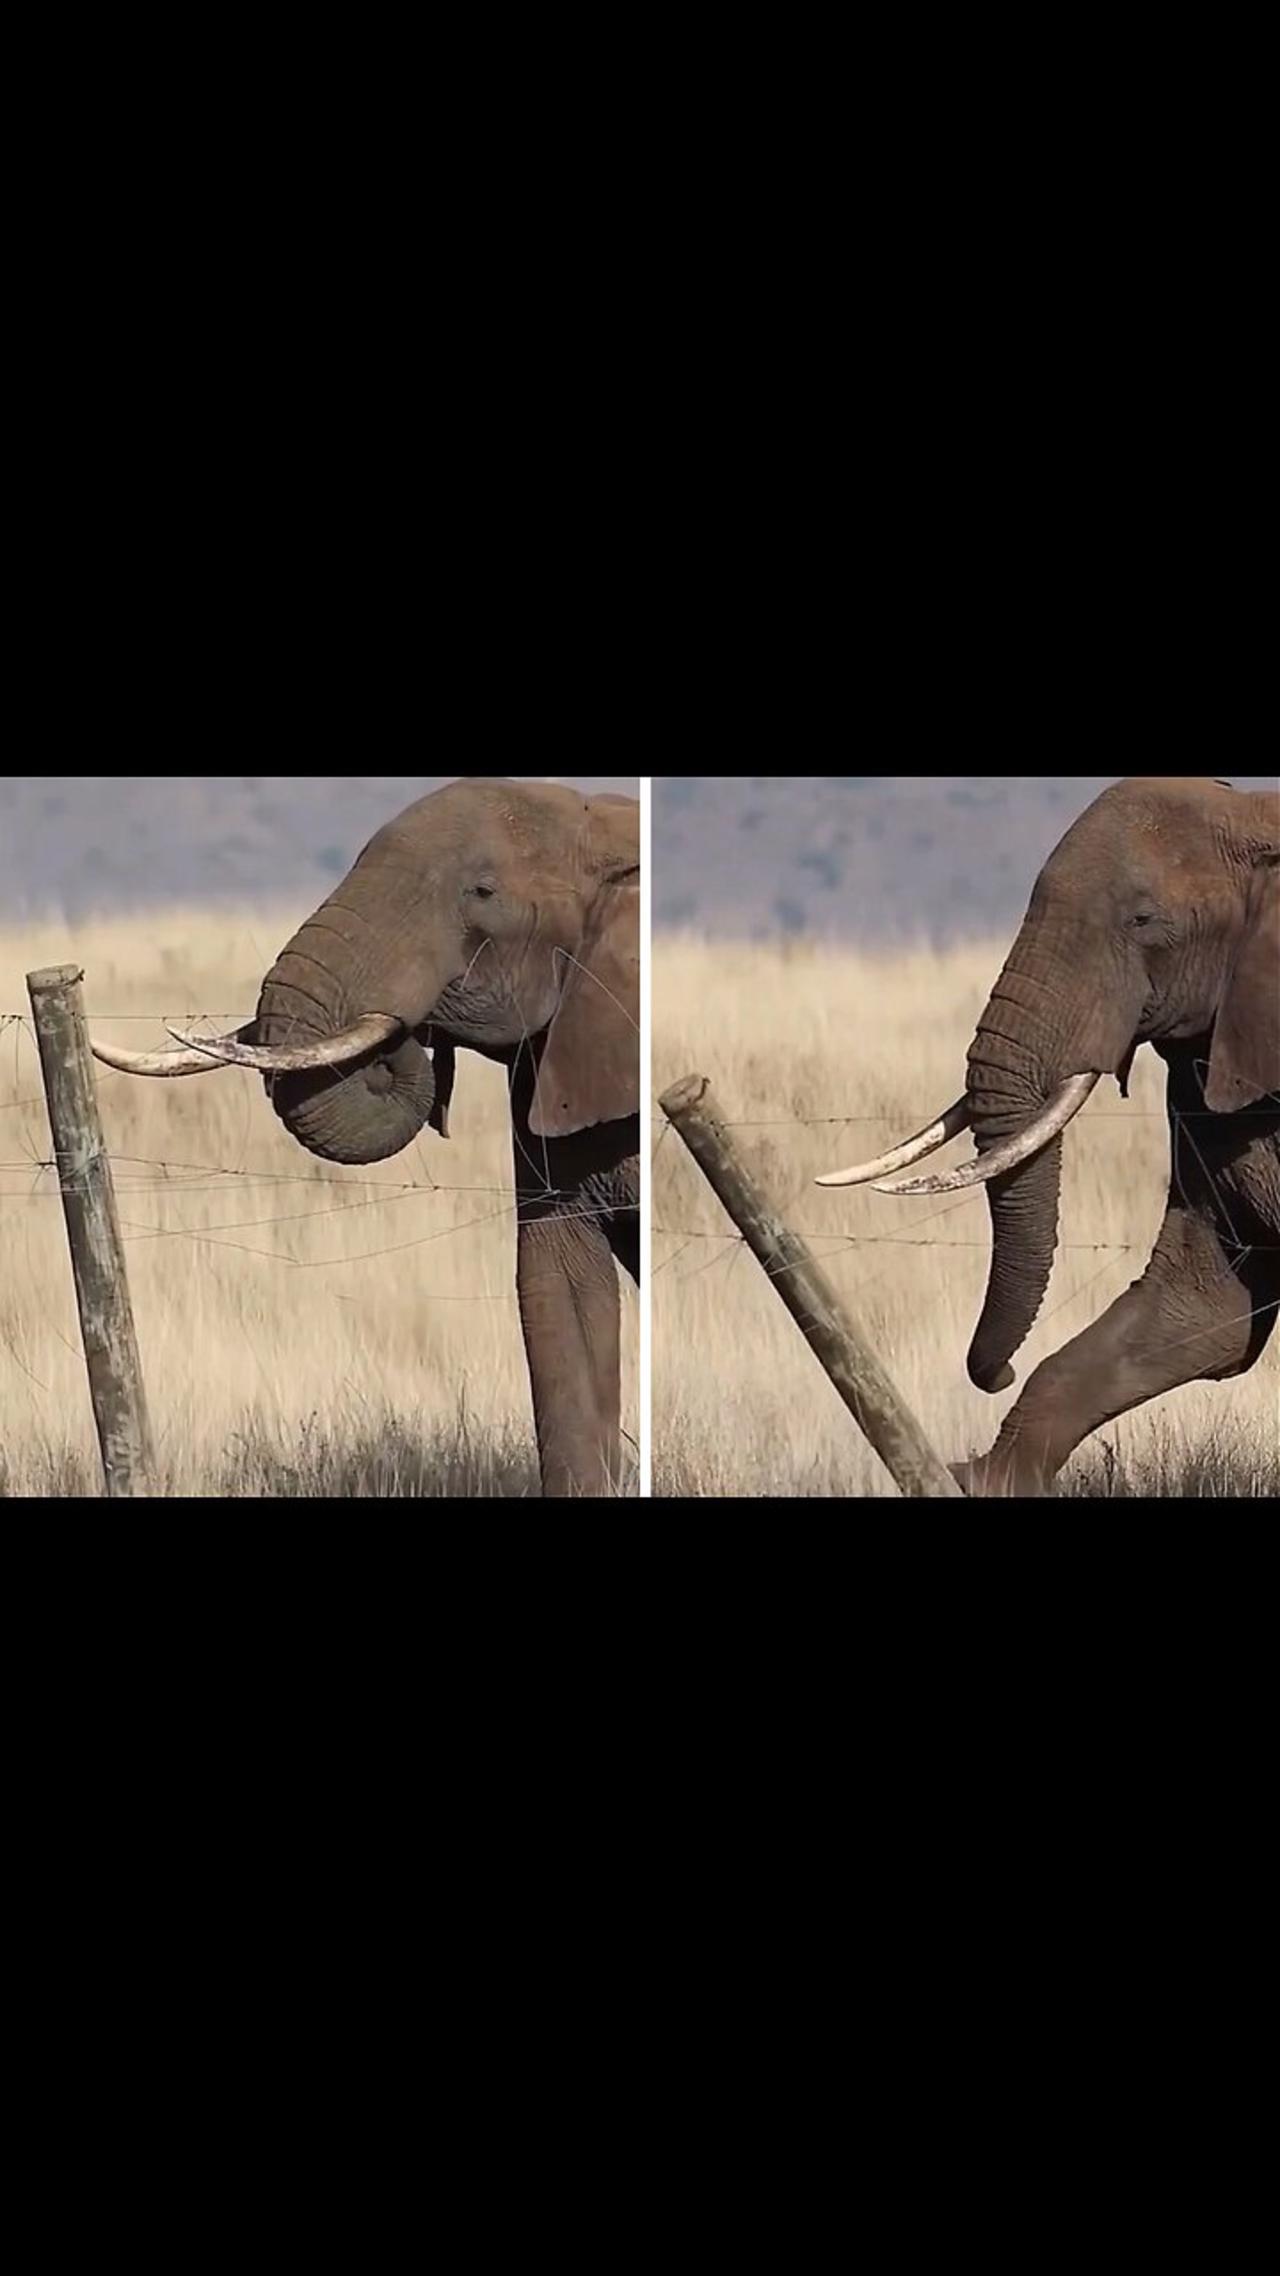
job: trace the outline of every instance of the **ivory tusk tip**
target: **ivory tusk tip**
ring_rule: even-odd
[[[194,1050],[154,1052],[136,1052],[103,1044],[90,1037],[90,1047],[93,1057],[99,1062],[115,1071],[137,1076],[167,1078],[205,1074],[216,1070],[217,1062],[205,1054]]]
[[[836,1173],[829,1173],[814,1182],[832,1188],[846,1188],[871,1184],[930,1156],[970,1126],[971,1116],[967,1101],[962,1098],[949,1107],[944,1115],[910,1139],[880,1155]]]

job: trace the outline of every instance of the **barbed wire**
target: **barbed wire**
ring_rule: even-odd
[[[239,1170],[208,1164],[175,1163],[157,1158],[135,1157],[111,1153],[111,1164],[154,1169],[163,1173],[157,1177],[119,1180],[119,1189],[133,1193],[154,1192],[185,1196],[219,1191],[231,1180],[245,1187],[301,1186],[367,1192],[392,1200],[416,1194],[467,1195],[510,1193],[511,1182],[491,1185],[453,1185],[433,1180],[411,1181],[348,1179],[302,1173],[280,1173],[255,1168]],[[56,1171],[57,1161],[30,1156],[20,1162],[0,1162],[0,1172],[15,1174],[34,1170],[42,1174]],[[57,1199],[57,1192],[50,1189],[27,1198]],[[212,1181],[206,1184],[193,1182],[201,1177]],[[554,1198],[558,1189],[547,1189]],[[0,1195],[0,1199],[21,1197]]]
[[[789,1227],[796,1237],[808,1241],[834,1240],[840,1249],[883,1246],[981,1250],[989,1253],[991,1246],[990,1238],[980,1241],[947,1239],[919,1240],[908,1234],[890,1234],[874,1236],[846,1236],[829,1229],[818,1231]],[[736,1233],[668,1227],[653,1225],[653,1234],[687,1240],[726,1240],[741,1243],[744,1237]],[[1106,1242],[1067,1242],[1058,1242],[1058,1249],[1099,1253],[1103,1250],[1134,1253],[1142,1244]]]
[[[548,1184],[533,1196],[517,1195],[509,1181],[503,1184],[445,1184],[429,1177],[423,1180],[364,1179],[303,1172],[233,1169],[220,1164],[108,1153],[113,1170],[153,1173],[120,1177],[116,1190],[125,1201],[154,1196],[186,1199],[223,1193],[230,1187],[243,1192],[298,1186],[360,1193],[367,1197],[316,1209],[291,1210],[200,1227],[147,1225],[122,1217],[121,1229],[130,1248],[155,1240],[179,1240],[225,1250],[304,1271],[342,1268],[407,1252],[519,1216],[531,1197],[542,1207],[560,1200],[570,1202],[576,1219],[615,1218],[639,1212],[639,1202],[584,1206],[573,1194]],[[451,1226],[346,1257],[296,1258],[277,1248],[262,1248],[224,1238],[228,1233],[271,1228],[417,1200],[453,1197],[502,1197],[503,1207]],[[0,1162],[0,1173],[34,1178],[36,1183],[19,1194],[0,1190],[0,1205],[61,1200],[61,1185],[39,1183],[57,1174],[58,1162],[32,1154],[20,1161]],[[515,1289],[477,1298],[420,1291],[424,1301],[449,1304],[518,1303]],[[0,1031],[12,1021],[21,1029],[28,1025],[19,1015],[0,1015]],[[8,1105],[45,1104],[41,1095],[29,1100],[10,1100]],[[335,1301],[359,1301],[335,1294]]]
[[[127,1014],[101,1011],[94,1006],[92,1016],[95,1025],[107,1021],[140,1024],[148,1023],[165,1026],[170,1018],[194,1022],[221,1020],[234,1020],[244,1025],[253,1015],[241,1011],[227,1012],[210,1010],[191,1013],[152,1012]],[[29,1011],[0,1012],[0,1029],[12,1022],[26,1022],[29,1018]]]
[[[1113,1265],[1115,1255],[1142,1253],[1140,1244],[1098,1244],[1058,1243],[1060,1250],[1090,1248],[1110,1251],[1100,1266],[1037,1320],[1036,1327],[1039,1334],[1091,1290]],[[716,1258],[683,1277],[677,1285],[684,1285],[721,1263],[727,1254],[736,1258],[748,1244],[740,1235],[672,1234],[682,1239],[682,1247],[653,1272],[655,1280],[663,1270],[677,1262],[696,1238],[719,1238],[732,1244]],[[1212,1335],[1221,1323],[1211,1323],[1192,1330],[1189,1334],[1145,1347],[1146,1357],[1157,1357]],[[1263,1300],[1229,1325],[1237,1329],[1266,1314],[1280,1311],[1280,1297]],[[858,1284],[856,1294],[860,1300],[870,1290],[883,1283],[889,1274],[883,1271]],[[941,1241],[929,1243],[900,1242],[896,1244],[938,1248],[976,1245]],[[791,1267],[782,1264],[776,1273],[765,1267],[768,1278],[776,1278]],[[849,1241],[848,1246],[881,1245],[877,1242]],[[821,1263],[832,1261],[830,1257],[822,1257]],[[885,1241],[895,1246],[891,1235]]]
[[[228,1012],[209,1010],[196,1013],[172,1014],[155,1012],[127,1014],[101,1011],[95,1007],[93,1013],[95,1023],[107,1020],[122,1022],[165,1024],[170,1017],[199,1021],[222,1019],[236,1020],[243,1024],[251,1016],[242,1011]],[[12,1021],[25,1021],[29,1015],[24,1012],[0,1012],[0,1028]]]
[[[517,1213],[514,1198],[508,1207],[471,1220],[381,1248],[364,1251],[351,1258],[293,1258],[278,1250],[266,1250],[219,1238],[220,1228],[204,1229],[139,1227],[122,1218],[121,1225],[128,1246],[135,1246],[140,1239],[180,1239],[281,1264],[292,1270],[317,1270],[342,1267],[398,1254],[503,1221]],[[515,1300],[504,1293],[502,1298],[456,1298],[452,1301],[475,1302]],[[263,1220],[263,1224],[298,1220]],[[329,1215],[335,1213],[327,1211],[315,1214]]]
[[[445,1183],[430,1175],[423,1147],[414,1150],[426,1173],[421,1179],[326,1174],[311,1164],[296,1170],[271,1170],[244,1163],[250,1137],[247,1122],[242,1149],[233,1137],[229,1151],[242,1153],[241,1165],[104,1151],[123,1210],[118,1222],[126,1249],[136,1251],[163,1241],[179,1241],[204,1250],[221,1249],[300,1273],[332,1274],[459,1238],[563,1206],[566,1218],[613,1222],[639,1212],[639,1202],[613,1201],[591,1206],[577,1191],[556,1187],[544,1160],[525,1154],[538,1182],[535,1191],[521,1190],[510,1174],[501,1183]],[[361,1249],[350,1255],[297,1256],[279,1245],[255,1246],[229,1236],[249,1230],[265,1231],[419,1201],[441,1202],[454,1197],[487,1197],[499,1205],[408,1237]],[[297,1188],[324,1205],[282,1208],[195,1225],[139,1221],[126,1214],[130,1206],[159,1196],[164,1203],[230,1195],[294,1196]],[[22,1202],[60,1202],[63,1190],[58,1160],[45,1155],[50,1140],[46,1121],[38,1131],[9,1126],[23,1153],[21,1160],[0,1160],[0,1173],[24,1179],[21,1192],[0,1189],[0,1209]],[[31,1023],[23,1013],[0,1013],[0,1039],[14,1026],[13,1095],[0,1101],[0,1112],[49,1111],[44,1092],[21,1093],[20,1068],[23,1039],[39,1050]],[[519,1297],[512,1271],[509,1286],[492,1293],[464,1294],[414,1285],[415,1304],[519,1308]],[[56,1396],[51,1383],[29,1363],[25,1335],[21,1349],[7,1319],[0,1318],[0,1351],[31,1388],[45,1399]],[[320,1283],[322,1299],[358,1310],[384,1302],[373,1290],[340,1289]],[[154,1024],[156,1014],[95,1012],[95,1023],[115,1018]],[[95,1090],[123,1079],[123,1070],[94,1071]],[[50,1319],[44,1325],[77,1360],[85,1358]],[[261,1357],[242,1318],[238,1324],[265,1379]],[[241,1015],[201,1013],[198,1020],[232,1023]],[[638,1459],[638,1442],[624,1429],[622,1435]],[[227,1287],[243,1285],[238,1264]],[[341,1197],[334,1203],[323,1198],[336,1190]]]
[[[777,1117],[758,1120],[725,1120],[720,1126],[729,1129],[768,1129],[772,1128],[894,1125],[927,1120],[936,1110],[935,1106],[928,1109],[905,1109],[891,1113]],[[1131,1121],[1137,1119],[1166,1119],[1166,1110],[1123,1106],[1117,1109],[1085,1109],[1075,1118],[1073,1126],[1100,1121]],[[653,1128],[672,1127],[668,1118],[657,1113],[651,1117]]]
[[[229,1248],[301,1269],[351,1264],[421,1246],[518,1215],[527,1200],[508,1186],[459,1186],[371,1181],[379,1189],[371,1198],[319,1208],[287,1211],[247,1220],[239,1219],[201,1227],[139,1225],[128,1219],[120,1221],[135,1241],[149,1239],[186,1239]],[[500,1209],[389,1247],[359,1252],[356,1256],[307,1260],[289,1257],[281,1251],[256,1248],[218,1238],[224,1233],[325,1219],[416,1199],[502,1194],[504,1201]],[[639,1212],[639,1204],[619,1202],[585,1207],[569,1192],[551,1186],[536,1193],[539,1206],[558,1201],[573,1203],[571,1214],[575,1220],[615,1218]],[[125,1198],[168,1193],[179,1199],[222,1190],[220,1185],[193,1187],[157,1181],[122,1184],[117,1190]],[[269,1177],[260,1181],[252,1172],[223,1171],[222,1180],[250,1186],[277,1182]],[[44,1194],[0,1195],[0,1202],[37,1199],[60,1200],[60,1188],[51,1188]],[[34,1164],[41,1175],[57,1171],[56,1161]],[[344,1182],[326,1179],[300,1181],[289,1178],[279,1182],[311,1182],[325,1187]]]
[[[381,1198],[314,1210],[293,1211],[267,1217],[201,1227],[141,1225],[123,1216],[120,1221],[126,1246],[133,1248],[154,1240],[178,1240],[240,1254],[298,1271],[336,1270],[408,1252],[518,1217],[524,1201],[509,1188],[461,1188],[424,1185],[408,1186],[389,1196],[392,1202],[462,1193],[503,1193],[506,1197],[500,1208],[424,1234],[345,1257],[296,1258],[277,1248],[262,1248],[225,1238],[226,1233],[350,1214],[356,1210],[382,1206]],[[418,1290],[420,1301],[450,1304],[517,1304],[515,1288],[497,1294],[472,1297]],[[594,1207],[574,1206],[572,1217],[581,1220],[613,1218],[638,1212],[639,1204],[620,1203]],[[538,1203],[574,1197],[552,1189],[537,1196]],[[332,1292],[335,1301],[355,1302],[360,1300]],[[190,1188],[168,1188],[185,1199]],[[56,1169],[56,1163],[39,1164],[41,1171]],[[0,1202],[29,1197],[0,1195]],[[123,1187],[122,1194],[138,1193],[138,1188]],[[227,1171],[226,1178],[235,1179],[242,1173]],[[58,1199],[61,1191],[54,1189],[47,1198]],[[141,1190],[162,1192],[161,1186]]]
[[[279,1262],[292,1269],[317,1269],[361,1263],[446,1239],[519,1214],[532,1198],[541,1206],[559,1201],[570,1202],[575,1219],[614,1218],[637,1213],[640,1205],[618,1202],[593,1208],[548,1181],[534,1196],[516,1194],[510,1180],[500,1184],[449,1184],[428,1176],[419,1180],[333,1176],[313,1171],[276,1171],[108,1152],[113,1172],[149,1172],[117,1179],[117,1193],[126,1200],[166,1194],[184,1199],[219,1194],[231,1183],[244,1192],[294,1186],[363,1193],[368,1198],[199,1227],[140,1225],[131,1220],[121,1220],[131,1246],[156,1239],[182,1239]],[[261,1230],[419,1199],[453,1197],[502,1197],[501,1209],[393,1245],[338,1258],[297,1259],[278,1249],[263,1249],[221,1238],[232,1231]],[[34,1176],[35,1184],[21,1193],[0,1192],[0,1204],[60,1200],[61,1186],[39,1182],[57,1173],[58,1161],[31,1154],[20,1161],[0,1162],[0,1174]],[[26,1014],[0,1012],[0,1036],[10,1024],[37,1049],[34,1033]],[[95,1019],[162,1020],[155,1012],[128,1014],[95,1013]],[[433,1302],[517,1301],[513,1291],[498,1298],[432,1297]],[[46,1104],[43,1094],[0,1102],[0,1108]],[[201,1012],[199,1020],[240,1017],[232,1013]],[[100,1083],[118,1078],[114,1071],[98,1079]]]

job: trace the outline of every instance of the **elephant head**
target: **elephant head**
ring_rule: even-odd
[[[564,786],[474,779],[455,782],[416,803],[375,835],[342,883],[285,947],[263,984],[255,1023],[231,1037],[205,1041],[179,1033],[182,1051],[139,1055],[93,1046],[106,1064],[146,1075],[187,1075],[240,1063],[264,1073],[276,1112],[304,1146],[325,1159],[365,1165],[395,1155],[430,1124],[445,1133],[454,1052],[460,1044],[506,1060],[535,1045],[541,1060],[529,1121],[535,1135],[559,1136],[638,1112],[638,804],[618,797],[585,798]]]
[[[988,1188],[994,1243],[986,1298],[967,1361],[973,1383],[995,1393],[1014,1380],[1010,1362],[1034,1324],[1048,1284],[1057,1239],[1062,1133],[1104,1074],[1116,1074],[1123,1092],[1139,1044],[1202,1043],[1205,1106],[1214,1114],[1238,1113],[1280,1089],[1280,793],[1243,794],[1203,778],[1131,778],[1108,788],[1068,831],[1037,878],[1027,914],[969,1047],[967,1094],[931,1127],[881,1159],[819,1181],[830,1186],[875,1181],[929,1154],[965,1127],[973,1127],[979,1159],[952,1173],[879,1186],[888,1192],[942,1193],[981,1183]]]

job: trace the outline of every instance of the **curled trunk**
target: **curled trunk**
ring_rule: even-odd
[[[268,1092],[275,1110],[295,1138],[317,1157],[343,1164],[368,1164],[392,1158],[414,1142],[431,1120],[435,1099],[435,1082],[430,1056],[416,1041],[409,1040],[391,1057],[362,1069],[267,1078]]]
[[[347,1068],[268,1077],[267,1088],[273,1107],[292,1135],[314,1155],[340,1163],[367,1164],[390,1158],[411,1145],[431,1119],[437,1093],[431,1059],[421,1044],[409,1037],[396,1051]],[[384,992],[355,940],[349,958],[338,957],[333,916],[326,910],[323,923],[304,926],[263,983],[256,1040],[268,1047],[328,1038],[380,1006],[375,999]]]

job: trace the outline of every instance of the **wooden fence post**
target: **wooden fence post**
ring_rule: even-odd
[[[833,1287],[803,1242],[791,1232],[735,1152],[714,1102],[707,1077],[691,1074],[667,1091],[659,1103],[766,1273],[855,1420],[906,1497],[964,1498],[962,1491],[934,1451],[880,1363],[850,1319]]]
[[[37,1036],[68,1236],[94,1415],[108,1497],[137,1498],[154,1493],[154,1458],[112,1176],[101,1124],[81,986],[84,974],[76,964],[29,973],[27,981]]]

